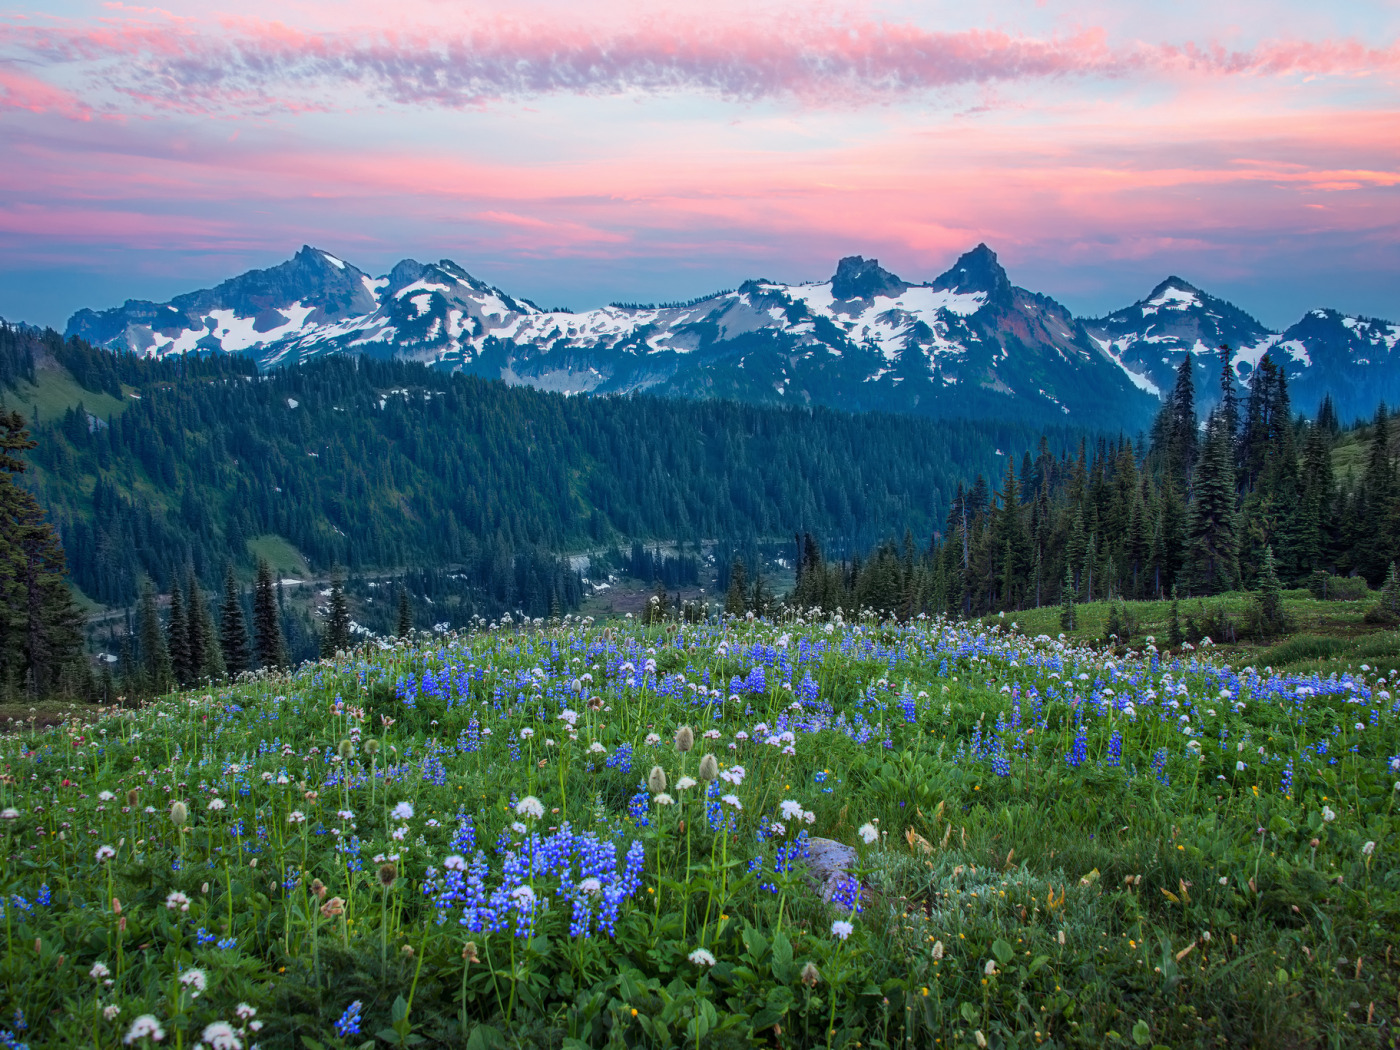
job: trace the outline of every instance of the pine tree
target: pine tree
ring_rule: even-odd
[[[1259,579],[1259,587],[1256,602],[1258,620],[1261,632],[1264,636],[1269,637],[1284,633],[1287,629],[1287,619],[1285,614],[1281,583],[1277,573],[1271,544],[1265,547]]]
[[[1059,621],[1061,631],[1066,632],[1073,631],[1075,624],[1074,581],[1072,572],[1067,564],[1062,590],[1061,603]]]
[[[1393,560],[1389,565],[1386,578],[1382,587],[1377,605],[1367,615],[1368,621],[1391,624],[1400,623],[1400,575]]]
[[[1173,648],[1179,648],[1185,640],[1179,613],[1179,602],[1177,592],[1174,587],[1172,591],[1169,630],[1169,645]]]
[[[401,638],[405,638],[413,631],[413,619],[407,589],[401,584],[398,590],[398,597],[396,627],[396,635]]]
[[[33,494],[18,485],[13,478],[28,469],[22,454],[36,447],[20,414],[0,412],[0,688],[13,697],[22,683],[31,700],[65,690],[65,685],[89,674],[82,662],[82,618],[66,582],[67,564],[62,544]]]
[[[277,668],[285,666],[287,662],[286,644],[281,625],[274,574],[267,560],[259,558],[254,593],[254,630],[256,651],[260,665],[265,668]]]
[[[158,613],[155,592],[147,582],[142,589],[138,605],[138,636],[144,681],[148,690],[157,695],[168,692],[174,684],[170,658]]]
[[[220,612],[220,646],[227,674],[235,676],[249,669],[248,637],[239,590],[232,565],[228,564],[225,571],[224,596]]]
[[[1233,460],[1228,439],[1218,417],[1213,413],[1208,422],[1206,443],[1202,451],[1193,482],[1193,498],[1188,509],[1185,561],[1193,593],[1216,594],[1236,587],[1239,575]]]
[[[182,688],[188,687],[195,677],[189,642],[189,623],[187,618],[184,597],[178,582],[172,579],[170,605],[166,633],[166,643],[170,658],[172,673],[176,684]]]
[[[736,557],[730,568],[730,582],[726,595],[724,610],[728,615],[743,616],[747,610],[747,583],[745,566],[743,560]]]
[[[219,639],[207,597],[201,590],[192,571],[187,579],[187,594],[189,598],[189,610],[191,665],[195,679],[200,682],[204,682],[222,679],[226,672]]]
[[[332,657],[338,652],[347,651],[351,648],[350,619],[348,603],[345,595],[343,573],[337,568],[332,570],[331,581],[331,591],[326,628],[323,638],[322,657]]]

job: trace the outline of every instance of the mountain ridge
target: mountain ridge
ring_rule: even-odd
[[[1273,332],[1238,307],[1170,274],[1142,300],[1100,318],[1079,318],[1051,297],[1016,286],[990,247],[981,242],[931,281],[908,281],[859,254],[841,258],[829,280],[793,284],[761,279],[684,304],[610,306],[581,311],[549,310],[483,282],[452,260],[403,260],[376,278],[329,252],[305,244],[290,260],[158,303],[135,299],[105,311],[80,310],[71,317],[65,333],[106,347],[159,356],[193,352],[249,353],[264,370],[335,352],[405,359],[571,394],[625,393],[636,389],[683,397],[729,397],[761,403],[797,403],[932,416],[1020,416],[1136,430],[1149,420],[1185,354],[1192,354],[1204,408],[1218,397],[1218,346],[1233,347],[1232,369],[1243,388],[1266,352],[1284,367],[1301,398],[1336,388],[1339,412],[1355,414],[1374,389],[1400,390],[1399,328],[1387,322],[1317,309],[1283,332]]]

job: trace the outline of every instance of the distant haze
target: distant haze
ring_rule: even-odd
[[[302,242],[322,246],[381,273],[401,257],[454,258],[487,282],[546,306],[592,307],[617,298],[686,299],[757,276],[792,282],[827,278],[837,257],[863,253],[911,280],[929,280],[979,240],[995,245],[1014,282],[1051,294],[1080,316],[1103,314],[1140,298],[1168,274],[1179,274],[1281,329],[1313,305],[1400,320],[1400,5],[1380,0],[1328,6],[1294,0],[1159,4],[1039,1],[799,4],[667,3],[487,3],[180,0],[150,7],[85,0],[18,0],[0,21],[0,317],[62,327],[74,309],[115,305],[130,296],[160,300],[287,257]]]

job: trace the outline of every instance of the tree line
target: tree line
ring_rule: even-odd
[[[1311,421],[1292,411],[1285,372],[1267,355],[1260,362],[1246,397],[1241,398],[1229,361],[1229,347],[1220,348],[1221,401],[1201,420],[1198,415],[1189,357],[1178,370],[1176,383],[1149,431],[1137,444],[1124,436],[1081,441],[1075,453],[1056,455],[1044,440],[1017,461],[1009,456],[994,488],[985,475],[957,488],[942,526],[925,545],[916,545],[912,532],[877,545],[863,558],[824,561],[820,541],[810,533],[796,536],[797,582],[789,601],[801,607],[871,608],[907,617],[922,612],[969,616],[1063,603],[1200,596],[1260,586],[1314,584],[1338,577],[1356,577],[1380,586],[1400,550],[1400,487],[1395,468],[1395,429],[1384,404],[1370,421],[1343,427],[1327,396]],[[1333,452],[1343,445],[1363,454],[1360,470],[1334,471]]]

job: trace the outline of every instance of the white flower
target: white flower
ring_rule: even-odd
[[[721,802],[727,805],[731,806],[737,810],[742,810],[743,808],[741,803],[737,796],[733,794],[727,794],[721,797]]]
[[[406,824],[396,829],[390,834],[392,838],[397,841],[404,841],[409,829]]]
[[[226,1022],[220,1021],[215,1021],[205,1027],[202,1033],[203,1040],[207,1042],[213,1050],[242,1050],[243,1044],[234,1028]]]
[[[936,940],[932,950],[932,956],[934,960],[941,960],[944,956],[944,947],[941,940]]]
[[[803,813],[803,807],[801,803],[794,800],[789,799],[781,801],[780,808],[782,816],[786,819],[800,819]]]
[[[535,892],[532,887],[527,884],[522,884],[511,891],[510,896],[517,901],[522,902],[522,906],[528,907],[535,901]]]
[[[853,931],[853,925],[848,921],[839,919],[834,921],[831,926],[831,933],[843,942]]]
[[[337,811],[337,816],[342,820],[350,820],[354,818],[354,814],[352,810],[344,809]]]
[[[106,802],[111,801],[116,797],[114,793],[108,790],[102,790],[97,796],[100,801]]]
[[[1372,855],[1376,845],[1374,841],[1367,841],[1363,846],[1361,850],[1363,855],[1368,857]]]
[[[131,1045],[142,1039],[149,1038],[157,1043],[165,1038],[165,1032],[155,1016],[150,1014],[143,1014],[135,1018],[124,1040],[125,1045]]]
[[[444,861],[443,865],[446,870],[453,871],[466,871],[468,866],[467,862],[463,856],[454,854],[447,857]]]
[[[543,818],[545,810],[541,800],[531,795],[521,799],[514,808],[517,815],[538,819]]]
[[[858,834],[863,841],[868,845],[875,843],[878,839],[878,832],[872,824],[867,822],[859,828]]]
[[[166,907],[171,910],[179,910],[183,912],[188,912],[190,905],[190,899],[179,890],[169,892],[165,902]]]
[[[109,859],[116,856],[116,849],[109,845],[103,845],[98,848],[95,854],[96,860],[100,863],[104,862]]]
[[[672,796],[664,791],[654,796],[654,801],[657,806],[668,806],[673,804],[674,800]]]
[[[1243,761],[1237,761],[1236,768],[1236,772],[1243,772],[1247,768],[1246,765]]]
[[[207,988],[207,977],[203,970],[197,968],[193,968],[181,974],[178,980],[182,985],[193,988],[195,994],[202,992]]]
[[[984,974],[988,976],[996,975],[998,972],[995,960],[988,960],[984,967]]]
[[[810,824],[814,824],[816,819],[815,812],[807,810],[802,812],[802,819],[804,823]]]
[[[688,955],[689,961],[698,966],[710,967],[715,965],[716,961],[716,957],[710,952],[703,948],[697,948]]]
[[[589,877],[582,880],[579,884],[579,891],[585,895],[597,897],[601,892],[601,883],[599,879],[594,877]]]
[[[414,815],[414,808],[410,802],[404,801],[397,804],[392,810],[390,815],[396,820],[402,821],[411,819]]]
[[[1222,886],[1228,885],[1228,877],[1223,876],[1218,879],[1218,883]]]
[[[654,733],[648,733],[644,741],[647,746],[654,746],[659,744],[661,739],[659,735],[653,732]]]
[[[525,834],[528,829],[523,823],[517,821],[512,823],[510,826],[513,831],[518,834]]]
[[[246,1003],[240,1002],[235,1009],[235,1015],[241,1020],[245,1021],[255,1016],[257,1012],[256,1008]]]
[[[588,748],[589,753],[598,754],[602,754],[606,752],[606,748],[600,742],[594,741]]]
[[[103,1008],[103,1015],[105,1020],[112,1021],[120,1014],[121,1010],[120,1006],[116,1004],[110,1004]]]
[[[571,727],[575,724],[579,716],[576,712],[571,709],[566,709],[559,715],[559,719],[564,721]]]
[[[212,811],[220,811],[227,807],[223,798],[215,797],[207,804],[207,810]]]
[[[678,790],[686,790],[696,786],[697,781],[688,776],[682,776],[677,782],[675,786]]]
[[[785,835],[786,831],[786,826],[783,822],[777,821],[770,822],[770,831],[777,836]]]
[[[534,731],[532,728],[526,727],[520,730],[520,739],[524,740],[528,740],[533,737]]]
[[[306,820],[305,814],[299,810],[293,810],[288,817],[288,823],[295,824],[300,824],[305,822]]]
[[[103,962],[99,961],[93,964],[89,971],[89,976],[95,980],[102,980],[110,975],[110,970]]]
[[[17,819],[19,816],[19,811],[14,807],[5,807],[0,813],[0,819],[11,820]]]
[[[1326,822],[1330,822],[1335,821],[1337,815],[1329,806],[1324,806],[1322,812],[1322,819]]]

